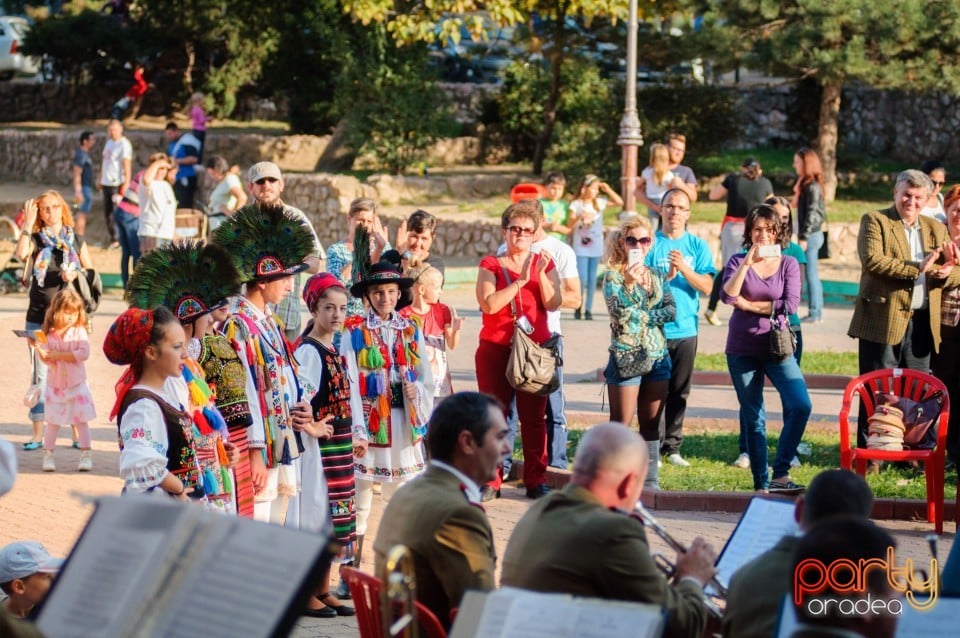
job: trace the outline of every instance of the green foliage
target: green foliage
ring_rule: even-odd
[[[381,166],[396,174],[417,162],[436,139],[452,133],[456,128],[443,93],[436,88],[428,68],[425,48],[421,45],[399,47],[379,28],[369,29],[364,45],[345,53],[343,74],[337,88],[336,97],[337,110],[347,117],[349,138],[354,148],[373,154]]]
[[[575,174],[594,171],[611,179],[620,173],[621,149],[616,143],[624,100],[624,87],[622,82],[602,79],[595,66],[584,60],[570,60],[562,69],[561,82],[565,89],[560,96],[553,139],[547,153],[547,165]],[[638,107],[646,146],[665,139],[672,130],[686,133],[691,156],[716,150],[737,134],[738,125],[733,92],[715,87],[677,85],[646,88],[638,91]],[[497,99],[499,125],[510,141],[516,159],[527,159],[532,156],[533,148],[544,127],[544,96],[549,89],[550,77],[544,65],[516,62],[507,69],[503,87]],[[640,166],[647,165],[646,151],[640,150]]]
[[[126,66],[138,62],[145,63],[147,80],[155,83],[168,99],[184,104],[190,92],[200,89],[211,95],[210,110],[213,115],[226,116],[234,110],[238,90],[259,80],[263,60],[276,49],[277,34],[263,19],[272,9],[252,2],[234,2],[226,12],[222,3],[214,0],[195,0],[189,7],[171,0],[141,0],[137,5],[137,15],[125,24],[110,16],[88,9],[70,14],[61,14],[37,21],[29,33],[24,48],[32,55],[44,57],[56,75],[66,81],[81,84],[102,84],[121,79],[128,84],[130,73]]]
[[[25,39],[23,50],[25,54],[45,58],[53,73],[64,81],[76,84],[102,84],[122,76],[126,80],[131,72],[122,70],[125,63],[138,59],[158,47],[158,36],[152,29],[134,25],[124,28],[123,37],[118,37],[119,28],[114,21],[94,10],[85,10],[75,14],[62,14],[37,22],[32,26]]]

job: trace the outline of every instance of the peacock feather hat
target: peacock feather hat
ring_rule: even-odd
[[[133,308],[150,309],[162,305],[171,310],[181,322],[190,323],[203,315],[226,305],[228,297],[239,294],[241,284],[240,275],[228,253],[221,247],[214,245],[202,245],[187,241],[178,241],[150,252],[140,258],[130,279],[125,294],[125,299]]]
[[[214,232],[213,242],[227,251],[232,257],[244,282],[263,281],[299,273],[308,267],[304,260],[315,251],[313,236],[301,218],[288,211],[281,205],[266,205],[255,203],[240,208]]]

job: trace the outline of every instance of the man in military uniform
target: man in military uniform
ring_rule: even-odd
[[[686,553],[679,555],[676,562],[676,585],[669,584],[652,559],[642,522],[629,515],[639,500],[650,461],[645,443],[636,432],[616,423],[596,425],[580,440],[570,484],[564,489],[550,494],[536,503],[518,522],[506,548],[501,584],[543,592],[565,593],[580,596],[650,603],[664,607],[668,614],[666,637],[701,636],[707,621],[703,587],[715,574],[716,552],[701,538],[695,539]]]
[[[507,427],[501,406],[490,396],[472,392],[461,392],[446,398],[437,405],[428,424],[427,443],[431,459],[424,474],[401,487],[390,501],[384,513],[374,546],[378,574],[390,549],[399,544],[405,545],[414,555],[417,599],[432,611],[448,630],[451,624],[450,611],[458,606],[465,591],[471,589],[487,591],[494,588],[495,553],[492,530],[481,503],[480,486],[495,478],[501,459],[508,451],[506,441]]]
[[[723,636],[741,638],[767,638],[775,634],[783,597],[790,592],[793,576],[793,555],[799,540],[797,535],[783,536],[774,547],[741,567],[730,579],[723,618]],[[863,478],[847,470],[827,470],[817,475],[810,483],[805,494],[798,497],[795,508],[795,517],[802,532],[828,518],[840,515],[855,516],[868,519],[872,510],[873,498],[872,492]]]

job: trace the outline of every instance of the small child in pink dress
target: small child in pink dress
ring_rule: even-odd
[[[47,424],[44,431],[42,471],[47,472],[55,471],[54,452],[56,439],[61,426],[76,426],[81,449],[78,471],[84,472],[93,470],[89,421],[96,417],[91,391],[87,382],[84,363],[90,355],[86,326],[87,320],[82,298],[71,285],[57,293],[47,311],[41,332],[46,343],[37,343],[39,357],[49,367],[44,398]]]
[[[415,280],[412,289],[413,303],[399,311],[400,315],[406,318],[416,317],[421,325],[425,343],[427,357],[436,386],[434,397],[446,397],[453,393],[451,376],[445,351],[455,349],[458,344],[464,319],[459,317],[455,310],[440,302],[439,298],[443,282],[443,274],[436,268],[425,263],[407,270],[407,275]]]

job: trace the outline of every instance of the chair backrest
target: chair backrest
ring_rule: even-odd
[[[352,567],[345,567],[340,571],[343,577],[349,585],[352,599],[356,610],[359,629],[361,638],[383,638],[388,635],[382,626],[380,610],[381,601],[382,583],[380,579]],[[428,638],[446,638],[446,632],[434,613],[419,602],[415,602],[417,617],[422,635]]]
[[[510,194],[511,202],[514,203],[526,199],[538,199],[546,196],[546,188],[540,184],[534,183],[521,183],[514,186],[511,190]]]
[[[950,408],[950,401],[946,386],[936,377],[921,371],[899,368],[888,368],[870,372],[856,377],[849,382],[844,392],[840,416],[841,426],[840,437],[841,449],[849,449],[849,438],[848,417],[855,397],[860,399],[867,417],[875,412],[875,392],[883,392],[917,401],[928,398],[939,390],[943,393],[943,397],[937,436],[937,449],[944,449]]]

